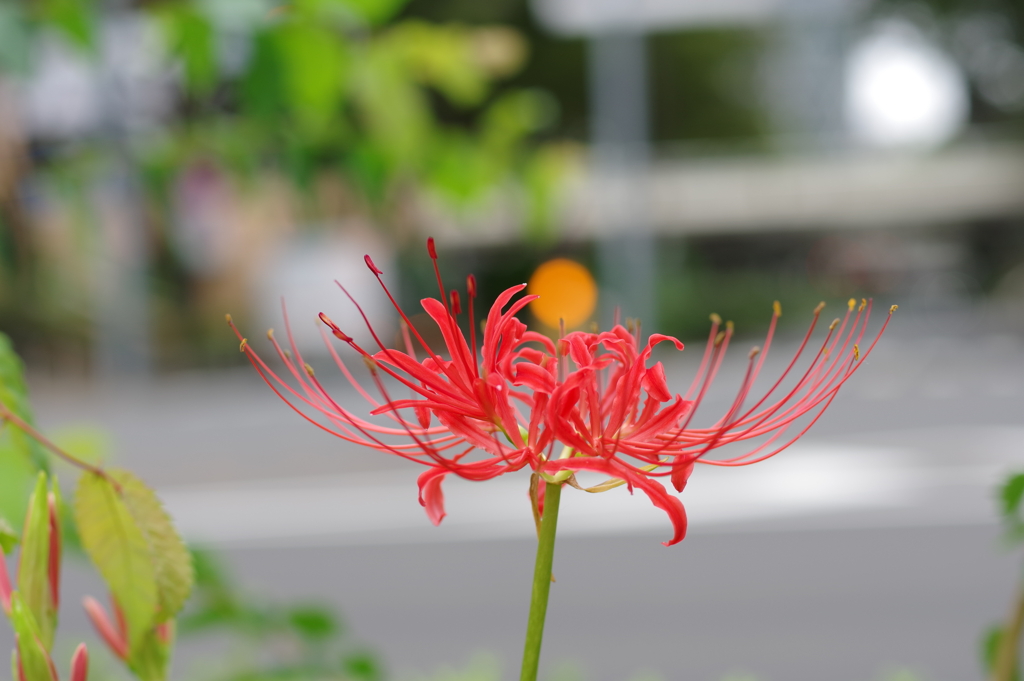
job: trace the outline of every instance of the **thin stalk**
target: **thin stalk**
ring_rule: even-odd
[[[1011,681],[1018,664],[1018,647],[1024,621],[1024,586],[1022,586],[1020,593],[1000,638],[1000,642],[998,647],[992,677],[992,681]]]
[[[109,480],[109,476],[100,468],[82,460],[64,451],[33,427],[22,419],[3,403],[0,401],[0,423],[7,422],[20,430],[43,446],[56,456],[66,462],[83,470],[93,473]]]
[[[561,489],[562,483],[546,483],[544,509],[540,527],[531,601],[521,674],[521,681],[536,681],[538,672],[541,647],[552,576],[552,569]]]

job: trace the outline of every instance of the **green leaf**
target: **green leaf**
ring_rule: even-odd
[[[18,590],[23,604],[31,613],[39,631],[39,639],[46,651],[51,651],[57,626],[57,611],[49,579],[49,564],[51,529],[48,496],[47,475],[40,472],[30,502],[23,533],[18,572]]]
[[[29,436],[11,424],[0,422],[0,515],[8,519],[17,526],[24,522],[26,506],[36,478],[37,470],[48,470],[48,463],[42,448]],[[7,336],[0,332],[0,402],[21,419],[31,424],[33,419],[24,377],[24,367]]]
[[[994,670],[998,653],[1004,632],[1003,628],[997,625],[992,627],[986,631],[980,642],[980,650],[983,666],[988,677]],[[1014,669],[1011,675],[1010,681],[1020,681],[1019,669]]]
[[[306,132],[315,136],[323,134],[339,112],[350,78],[351,58],[343,38],[322,25],[299,23],[289,23],[281,26],[276,32],[274,40],[283,79],[286,104],[299,124]]]
[[[380,25],[393,18],[410,0],[336,0],[347,6],[367,22],[372,25]]]
[[[164,681],[170,660],[170,653],[173,647],[173,640],[162,641],[158,632],[158,628],[154,627],[149,630],[140,644],[133,652],[129,661],[129,665],[137,677],[143,681]]]
[[[275,45],[275,33],[271,31],[262,31],[252,38],[253,52],[241,82],[240,92],[245,111],[254,118],[263,118],[270,122],[277,121],[287,107],[287,98],[284,92],[284,68]]]
[[[326,609],[315,607],[298,607],[291,610],[288,614],[288,622],[300,636],[308,640],[317,641],[329,638],[337,633],[339,626],[333,614]]]
[[[348,655],[343,661],[342,666],[346,674],[355,679],[362,681],[379,681],[385,677],[380,663],[372,653],[363,651]]]
[[[416,20],[407,20],[390,29],[382,42],[383,47],[399,55],[405,62],[410,76],[420,83],[434,88],[452,103],[462,106],[473,106],[479,104],[488,93],[490,86],[490,78],[477,60],[473,58],[471,46],[471,32],[466,28],[455,25],[438,25]]]
[[[10,620],[14,631],[18,638],[18,645],[17,656],[20,661],[26,681],[57,681],[52,675],[49,663],[49,656],[46,648],[42,646],[40,630],[30,611],[23,601],[20,593],[16,591],[12,594]],[[18,678],[17,674],[12,678]]]
[[[1004,516],[1016,516],[1019,511],[1022,499],[1024,499],[1024,473],[1019,473],[1011,476],[1005,481],[1000,490],[1000,497],[1002,504],[1002,512]]]
[[[5,555],[10,555],[14,548],[19,543],[19,538],[8,522],[2,517],[0,517],[0,549]]]
[[[201,94],[207,94],[215,84],[218,76],[216,53],[216,36],[212,22],[190,4],[182,3],[167,4],[162,16],[164,30],[168,44],[173,54],[180,59],[184,70],[186,84],[191,91]]]
[[[166,621],[178,613],[191,593],[195,578],[191,554],[179,536],[157,496],[142,482],[127,470],[112,470],[109,474],[120,484],[123,500],[133,518],[144,535],[149,547],[151,561],[154,566],[161,621]]]
[[[9,338],[0,332],[0,401],[17,416],[31,425],[33,421],[32,411],[30,405],[27,386],[24,377],[24,365],[15,352]],[[20,454],[31,459],[37,469],[48,470],[48,463],[41,446],[29,436],[16,428],[7,425],[0,434],[0,447],[9,446],[13,448]]]
[[[57,28],[74,44],[82,48],[91,49],[95,43],[95,16],[94,18],[90,0],[46,0],[42,3],[42,12],[46,21]]]
[[[125,616],[129,647],[134,652],[156,621],[159,600],[156,571],[152,558],[151,550],[145,534],[118,490],[108,478],[89,472],[81,477],[75,497],[75,517],[83,547],[102,576]]]
[[[383,157],[392,168],[415,169],[422,166],[427,145],[433,130],[431,111],[424,92],[411,78],[407,63],[386,42],[374,45],[359,57],[353,93],[368,140],[375,147],[374,154]]]

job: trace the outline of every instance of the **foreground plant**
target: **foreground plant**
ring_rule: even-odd
[[[1024,583],[1018,587],[1009,615],[1002,624],[990,628],[982,640],[982,660],[991,681],[1015,681],[1019,679],[1019,653],[1021,637],[1024,632]],[[1024,473],[1019,472],[1008,476],[999,487],[997,499],[1004,529],[1004,541],[1008,546],[1017,547],[1024,543],[1024,504]]]
[[[56,483],[48,487],[48,461],[42,451],[82,471],[74,496],[73,515],[81,544],[108,586],[116,625],[93,598],[86,598],[85,608],[105,642],[137,678],[146,681],[163,681],[167,677],[173,644],[174,619],[190,593],[194,578],[191,557],[155,494],[128,471],[103,468],[80,459],[57,446],[32,425],[22,367],[5,336],[0,333],[0,435],[6,437],[13,456],[39,467],[35,488],[29,501],[22,536],[18,537],[0,514],[0,606],[9,615],[17,640],[12,677],[18,681],[58,681],[57,670],[50,657],[56,629],[60,591],[62,504]],[[86,681],[87,654],[83,645],[73,656],[71,681]],[[16,589],[9,575],[5,558],[21,540]]]
[[[388,348],[365,319],[376,348],[365,348],[321,312],[323,338],[340,371],[369,404],[375,422],[339,406],[305,362],[286,325],[287,349],[269,331],[267,336],[293,382],[286,381],[259,357],[228,316],[242,350],[267,384],[302,417],[340,438],[414,461],[428,467],[419,477],[419,501],[436,525],[445,517],[442,482],[450,473],[477,482],[525,469],[531,471],[529,491],[539,539],[521,679],[536,679],[550,584],[561,491],[565,484],[592,493],[624,485],[644,492],[655,506],[665,511],[674,528],[668,546],[683,540],[688,524],[681,500],[667,491],[659,479],[667,478],[678,493],[684,489],[695,465],[743,466],[767,459],[799,439],[822,414],[849,377],[862,365],[885,329],[895,306],[866,350],[860,350],[871,312],[870,301],[850,301],[844,318],[834,320],[804,369],[794,370],[809,346],[824,303],[815,309],[810,327],[784,373],[749,407],[750,392],[764,364],[782,310],[777,302],[763,347],[751,350],[745,375],[728,411],[707,427],[690,426],[720,368],[734,331],[715,314],[699,370],[685,394],[671,393],[662,362],[649,363],[654,346],[668,342],[681,352],[684,344],[672,337],[654,333],[643,342],[638,324],[628,328],[616,323],[610,331],[562,333],[556,342],[529,329],[515,316],[538,296],[522,295],[524,284],[503,291],[489,310],[479,340],[474,316],[475,278],[467,278],[466,335],[459,324],[463,311],[459,291],[446,291],[440,275],[433,239],[427,241],[441,296],[422,300],[422,307],[440,328],[447,354],[440,356],[424,340],[381,279],[382,272],[367,255],[366,263],[401,317],[405,350]],[[331,334],[360,355],[381,398],[375,398],[360,385],[331,344]],[[742,443],[750,445],[744,453],[708,459],[711,450]],[[608,476],[602,483],[584,488],[575,476],[584,471]],[[409,390],[409,397],[392,397],[394,386]],[[791,375],[793,385],[782,386]]]
[[[50,486],[46,473],[40,473],[28,505],[24,529],[20,538],[4,523],[0,523],[0,607],[8,617],[15,633],[15,649],[12,660],[12,679],[19,681],[59,681],[60,677],[51,655],[56,631],[60,596],[60,576],[62,561],[62,546],[60,515],[61,501],[56,481]],[[70,666],[70,681],[87,681],[88,653],[85,644],[80,644],[73,654]],[[5,559],[21,539],[16,585],[10,578]]]

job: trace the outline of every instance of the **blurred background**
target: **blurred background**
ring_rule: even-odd
[[[188,539],[219,552],[238,584],[266,598],[332,602],[345,615],[349,633],[379,652],[390,677],[412,678],[485,652],[512,678],[524,628],[533,548],[525,479],[450,486],[449,518],[434,530],[416,502],[411,469],[380,454],[359,452],[304,424],[253,376],[223,320],[227,311],[262,350],[264,329],[282,326],[282,297],[300,348],[331,371],[313,317],[322,310],[352,333],[361,319],[333,282],[344,284],[387,340],[397,335],[396,317],[361,258],[369,252],[407,311],[436,289],[423,240],[437,238],[442,273],[453,284],[478,276],[478,313],[505,287],[530,280],[542,263],[571,259],[596,283],[595,303],[562,316],[608,327],[615,312],[692,344],[680,357],[665,357],[673,385],[688,385],[712,311],[736,322],[740,338],[756,343],[779,299],[785,312],[774,367],[782,369],[820,299],[839,311],[851,295],[900,305],[899,315],[874,356],[809,436],[785,456],[748,471],[699,474],[684,496],[694,536],[666,550],[667,523],[641,499],[603,495],[568,503],[545,655],[573,679],[981,679],[978,637],[1008,609],[1017,567],[1000,549],[991,489],[1024,455],[1024,8],[1012,0],[643,0],[294,0],[2,0],[0,7],[0,326],[26,361],[39,423],[83,448],[136,471],[160,491]],[[178,678],[216,678],[208,637],[184,649]],[[744,367],[739,350],[711,403],[726,408]],[[537,308],[526,321],[548,333],[557,319]],[[339,401],[358,397],[338,380]]]

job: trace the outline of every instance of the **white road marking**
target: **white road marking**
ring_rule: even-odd
[[[350,475],[343,478],[290,479],[162,489],[159,493],[186,539],[202,544],[241,546],[340,545],[520,538],[532,536],[535,531],[527,495],[529,475],[524,471],[485,482],[469,482],[451,476],[444,484],[448,515],[439,527],[431,526],[418,502],[414,470],[391,473]],[[991,492],[1005,466],[990,460],[948,467],[929,465],[911,451],[874,448],[824,446],[800,443],[773,459],[744,468],[698,467],[681,497],[688,514],[691,532],[731,531],[764,525],[774,528],[983,523],[995,522]],[[601,494],[588,494],[567,488],[559,521],[560,535],[650,534],[667,540],[672,534],[669,520],[638,490],[632,497],[624,487]]]

